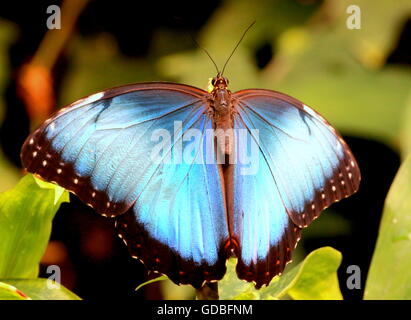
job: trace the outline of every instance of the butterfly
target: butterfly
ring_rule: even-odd
[[[208,282],[221,279],[226,271],[226,259],[234,254],[238,259],[236,270],[239,278],[254,282],[257,288],[268,284],[272,278],[282,272],[300,238],[301,230],[317,218],[321,211],[333,203],[354,193],[359,187],[360,171],[351,151],[340,135],[327,121],[311,108],[294,98],[279,92],[262,89],[247,89],[232,93],[228,88],[228,79],[218,74],[212,81],[211,92],[184,84],[157,82],[135,84],[109,89],[82,99],[60,110],[29,136],[22,147],[21,157],[24,168],[45,180],[56,183],[72,192],[102,215],[114,218],[119,235],[127,245],[132,256],[139,259],[151,270],[165,274],[177,284],[190,284],[197,288]],[[240,138],[235,133],[241,130],[249,134],[247,141],[253,140],[257,156],[251,157],[259,169],[244,175],[242,164],[195,160],[215,159],[218,152],[226,155],[246,153],[245,147],[236,148]],[[206,139],[206,130],[230,129],[234,131],[231,142],[226,139]],[[168,161],[153,161],[150,155],[159,142],[169,141],[160,156],[172,155]],[[177,150],[191,146],[196,154],[187,161],[173,161]],[[170,138],[152,139],[155,130],[169,133]],[[200,138],[194,140],[185,136],[191,129],[201,133]]]
[[[354,156],[340,135],[321,115],[305,104],[287,94],[265,89],[249,89],[232,92],[228,89],[228,79],[222,75],[228,62],[253,22],[247,29],[227,60],[221,72],[206,50],[202,48],[216,66],[217,76],[213,78],[207,91],[184,84],[161,82],[138,83],[109,89],[79,100],[63,108],[45,122],[26,139],[21,151],[22,164],[26,170],[47,181],[53,182],[72,192],[102,215],[114,219],[118,234],[128,246],[131,256],[143,262],[149,270],[167,275],[175,284],[190,284],[196,288],[222,278],[226,271],[226,260],[232,256],[238,257],[236,271],[239,278],[254,283],[257,288],[269,284],[273,277],[282,273],[301,235],[301,230],[309,225],[329,205],[356,192],[360,183],[360,171]]]

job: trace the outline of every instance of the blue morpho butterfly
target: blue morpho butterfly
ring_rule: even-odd
[[[257,288],[269,283],[272,278],[282,272],[300,237],[301,230],[312,222],[322,210],[337,201],[354,193],[359,188],[360,174],[358,166],[349,148],[333,127],[315,111],[303,103],[287,95],[275,91],[260,89],[247,89],[232,93],[227,89],[228,80],[219,72],[212,80],[210,92],[184,84],[157,82],[132,84],[106,90],[73,103],[46,121],[28,137],[22,148],[21,158],[25,168],[45,180],[57,183],[72,192],[102,215],[115,218],[119,236],[126,242],[132,256],[141,260],[149,270],[165,274],[175,283],[190,284],[197,288],[208,282],[221,279],[226,272],[226,259],[234,254],[238,259],[236,270],[239,278],[254,282]],[[252,159],[248,162],[234,161],[242,158]],[[153,158],[153,150],[158,150],[157,159]]]

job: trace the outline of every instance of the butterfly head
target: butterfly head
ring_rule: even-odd
[[[213,90],[220,89],[225,89],[228,87],[229,81],[226,77],[223,77],[219,74],[211,80],[211,84],[213,88]]]

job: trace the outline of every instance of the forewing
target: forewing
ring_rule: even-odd
[[[130,208],[156,168],[150,160],[151,153],[158,141],[153,141],[153,135],[159,130],[174,131],[174,121],[182,121],[182,127],[178,136],[191,127],[204,111],[204,91],[192,87],[175,84],[155,83],[147,83],[121,87],[98,93],[76,102],[61,110],[42,125],[28,137],[22,148],[21,157],[24,168],[48,181],[53,181],[74,193],[84,202],[96,209],[100,214],[114,216],[123,213]]]
[[[282,201],[294,223],[301,227],[308,225],[320,212],[333,203],[352,194],[357,191],[360,181],[360,173],[358,165],[349,148],[337,131],[323,118],[311,108],[297,100],[281,93],[267,90],[244,90],[236,93],[235,96],[238,100],[237,108],[238,116],[247,128],[255,128],[259,130],[259,146],[267,162],[281,196]]]

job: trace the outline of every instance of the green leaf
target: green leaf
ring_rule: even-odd
[[[28,296],[15,287],[9,284],[2,282],[0,282],[0,300],[26,300],[30,299]]]
[[[52,184],[47,183],[41,187],[36,183],[32,175],[27,175],[20,180],[17,186],[10,190],[0,194],[0,279],[9,278],[36,278],[38,274],[38,268],[40,260],[44,252],[50,236],[52,220],[61,203],[69,201],[68,192],[64,192],[56,201],[56,194],[60,192],[58,187]]]
[[[399,170],[387,196],[377,242],[367,280],[364,299],[411,299],[411,155],[404,162]]]
[[[41,180],[33,176],[38,186],[43,189],[49,189],[54,190],[54,199],[53,204],[56,205],[59,201],[63,194],[64,194],[65,190],[64,188],[58,185]]]
[[[149,280],[139,285],[135,290],[136,291],[138,290],[144,286],[145,286],[152,283],[160,281],[168,280],[168,277],[164,275],[162,276],[160,276],[156,278]]]
[[[170,280],[168,278],[166,281],[162,281],[160,285],[162,294],[164,300],[192,300],[196,298],[196,291],[192,286],[188,285],[177,285]]]
[[[254,293],[254,285],[251,283],[243,281],[238,279],[235,269],[238,260],[234,258],[230,258],[227,262],[226,267],[227,265],[227,270],[225,275],[223,279],[219,283],[219,295],[221,300],[227,300],[242,299],[243,294],[248,297],[257,299],[259,298],[259,294],[255,296]]]
[[[340,252],[330,247],[324,247],[311,252],[301,263],[284,274],[283,276],[274,278],[268,287],[256,290],[252,284],[239,281],[235,274],[235,259],[229,260],[227,274],[220,283],[220,299],[257,299],[266,300],[286,298],[320,300],[324,299],[335,300],[342,299],[336,272],[341,262],[342,257]]]
[[[326,247],[310,253],[300,266],[293,269],[295,273],[295,277],[289,277],[289,283],[283,292],[286,293],[294,299],[303,300],[311,299],[322,300],[338,300],[342,299],[337,276],[337,271],[342,259],[341,253],[338,251],[330,247]],[[288,282],[287,279],[283,279],[283,282]]]
[[[407,155],[411,154],[411,89],[407,101],[407,105],[405,113],[402,115],[403,119],[403,125],[400,136],[400,140],[401,154],[403,159],[405,159]]]
[[[191,300],[195,298],[195,290],[192,286],[188,285],[177,285],[170,280],[165,274],[154,279],[149,280],[139,285],[135,290],[136,291],[149,284],[157,282],[161,282],[161,289],[164,300]]]
[[[20,280],[1,280],[4,282],[0,284],[0,300],[9,293],[5,290],[4,291],[2,285],[11,288],[17,289],[17,293],[20,293],[21,299],[44,300],[81,300],[79,297],[63,286],[55,282],[48,279],[36,278],[38,279]],[[16,299],[20,299],[19,298],[15,293]]]

